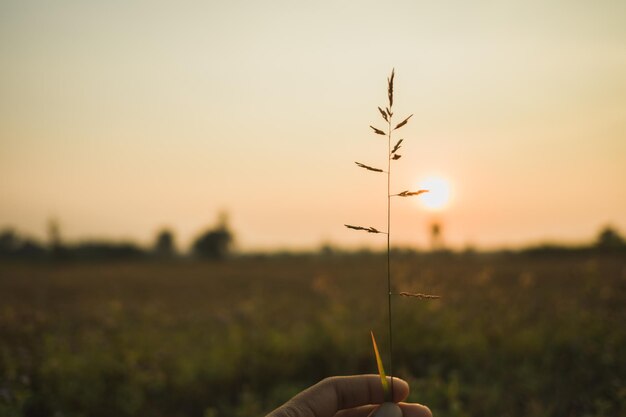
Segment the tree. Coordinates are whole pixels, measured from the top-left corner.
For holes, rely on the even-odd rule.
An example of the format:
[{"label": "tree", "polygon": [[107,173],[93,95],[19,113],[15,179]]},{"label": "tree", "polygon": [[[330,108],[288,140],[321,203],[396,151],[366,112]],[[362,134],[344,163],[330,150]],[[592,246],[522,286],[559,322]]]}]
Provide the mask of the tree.
[{"label": "tree", "polygon": [[625,245],[624,240],[617,231],[617,230],[607,225],[599,234],[596,242],[596,246],[601,249],[606,250],[621,248]]},{"label": "tree", "polygon": [[225,214],[221,214],[219,217],[218,224],[213,228],[208,230],[200,235],[194,242],[192,246],[192,252],[195,256],[206,259],[219,260],[225,258],[230,252],[233,240],[233,236],[227,224],[227,218]]},{"label": "tree", "polygon": [[173,233],[167,229],[163,229],[158,233],[154,247],[154,253],[157,257],[164,258],[171,258],[175,256],[176,252]]},{"label": "tree", "polygon": [[4,256],[8,257],[14,254],[18,247],[20,243],[20,241],[14,230],[10,229],[6,229],[0,232],[0,256]]},{"label": "tree", "polygon": [[48,241],[47,248],[49,256],[54,260],[66,260],[70,257],[70,252],[68,248],[64,245],[62,241],[61,228],[59,221],[55,218],[51,218],[48,222]]}]

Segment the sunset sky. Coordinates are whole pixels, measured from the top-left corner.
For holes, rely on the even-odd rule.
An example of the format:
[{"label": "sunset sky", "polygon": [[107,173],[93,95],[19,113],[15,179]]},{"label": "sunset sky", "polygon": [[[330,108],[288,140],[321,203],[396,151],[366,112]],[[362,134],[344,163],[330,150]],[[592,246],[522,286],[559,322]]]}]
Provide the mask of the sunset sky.
[{"label": "sunset sky", "polygon": [[372,133],[369,124],[384,127],[376,107],[386,104],[386,76],[396,67],[395,111],[399,117],[415,115],[401,131],[403,158],[393,164],[392,188],[396,191],[416,188],[425,178],[436,175],[449,181],[451,200],[438,212],[406,199],[393,201],[392,242],[398,245],[428,246],[428,224],[441,221],[445,243],[457,248],[515,246],[546,241],[587,242],[607,223],[626,234],[626,1],[454,1],[431,2],[409,1],[43,1],[5,0],[0,3],[0,228],[13,226],[18,232],[44,239],[48,219],[57,218],[66,241],[99,238],[150,243],[160,227],[172,228],[182,249],[225,210],[241,249],[314,248],[325,242],[347,247],[380,246],[383,238],[345,229],[344,222],[385,229],[386,181],[383,175],[358,169],[353,161],[385,165],[387,140]]}]

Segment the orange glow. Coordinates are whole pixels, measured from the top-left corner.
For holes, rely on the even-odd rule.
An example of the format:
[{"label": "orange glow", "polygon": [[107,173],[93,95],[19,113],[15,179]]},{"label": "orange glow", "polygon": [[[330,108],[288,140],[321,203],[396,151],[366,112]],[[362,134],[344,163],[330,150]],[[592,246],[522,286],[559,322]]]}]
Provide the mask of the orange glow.
[{"label": "orange glow", "polygon": [[419,184],[419,188],[428,190],[428,192],[420,196],[418,200],[421,205],[425,208],[432,211],[440,211],[444,209],[449,205],[451,197],[451,191],[449,181],[440,176],[433,175],[425,178]]},{"label": "orange glow", "polygon": [[[415,114],[393,137],[405,138],[392,174],[392,192],[430,188],[430,193],[393,202],[394,244],[426,246],[429,238],[423,223],[430,217],[444,217],[447,246],[499,247],[546,240],[587,241],[606,223],[626,232],[626,116],[626,26],[618,2],[516,2],[485,3],[481,8],[458,0],[445,5],[402,0],[393,8],[382,2],[360,3],[358,20],[350,3],[327,0],[272,8],[261,2],[196,2],[182,7],[174,1],[144,8],[150,2],[56,2],[0,2],[0,232],[7,227],[42,241],[47,238],[47,219],[58,219],[63,240],[70,242],[91,238],[138,240],[148,246],[161,224],[171,227],[183,247],[222,210],[228,211],[240,250],[317,248],[322,241],[350,248],[383,245],[382,240],[345,230],[344,222],[383,229],[386,206],[386,176],[357,168],[354,161],[385,168],[386,141],[368,127],[385,128],[376,106],[388,99],[384,82],[395,66],[397,121]],[[425,178],[434,173],[442,174],[439,180]]]}]

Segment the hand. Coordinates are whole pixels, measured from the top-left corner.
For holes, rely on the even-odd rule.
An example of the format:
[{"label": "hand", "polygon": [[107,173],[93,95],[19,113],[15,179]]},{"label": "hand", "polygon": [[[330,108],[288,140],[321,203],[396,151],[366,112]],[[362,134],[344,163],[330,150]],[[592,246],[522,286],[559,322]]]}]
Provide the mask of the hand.
[{"label": "hand", "polygon": [[[265,417],[365,417],[380,404],[384,402],[384,394],[379,375],[358,375],[343,377],[331,377],[324,380],[298,394],[286,403]],[[403,417],[432,417],[430,410],[425,406],[417,404],[399,403],[403,413]],[[394,377],[394,402],[402,401],[408,396],[409,388],[407,382]]]}]

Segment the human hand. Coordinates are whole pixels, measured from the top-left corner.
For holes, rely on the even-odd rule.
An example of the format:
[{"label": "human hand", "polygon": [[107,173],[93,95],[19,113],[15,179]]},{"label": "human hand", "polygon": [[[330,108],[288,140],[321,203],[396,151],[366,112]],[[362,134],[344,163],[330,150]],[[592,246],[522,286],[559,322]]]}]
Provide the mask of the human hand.
[{"label": "human hand", "polygon": [[[301,392],[283,405],[270,413],[265,417],[366,417],[379,405],[384,402],[384,392],[378,375],[357,375],[342,377],[330,377]],[[423,405],[399,402],[407,398],[410,389],[406,382],[394,377],[394,402],[398,402],[404,417],[432,417],[430,410]]]}]

